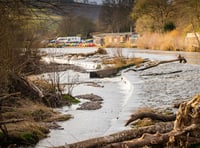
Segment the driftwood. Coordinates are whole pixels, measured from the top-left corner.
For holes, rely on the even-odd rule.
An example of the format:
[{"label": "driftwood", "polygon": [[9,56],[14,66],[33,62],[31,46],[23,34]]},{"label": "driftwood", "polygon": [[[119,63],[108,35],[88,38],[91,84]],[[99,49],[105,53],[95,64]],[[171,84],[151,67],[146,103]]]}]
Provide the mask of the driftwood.
[{"label": "driftwood", "polygon": [[111,144],[106,147],[132,147],[134,148],[146,146],[157,145],[167,146],[171,148],[176,147],[188,147],[192,145],[193,144],[199,144],[200,142],[200,95],[197,95],[190,101],[182,103],[179,108],[176,119],[174,123],[174,128],[172,131],[162,134],[154,134],[156,135],[149,134],[145,134],[149,132],[147,132],[140,138],[129,141]]},{"label": "driftwood", "polygon": [[[111,144],[106,146],[106,148],[129,148],[127,147],[136,148],[145,146],[154,145],[163,145],[163,148],[169,140],[170,136],[174,136],[177,137],[182,135],[186,133],[196,129],[197,127],[198,129],[197,125],[193,124],[188,127],[185,128],[180,131],[174,131],[162,134],[157,133],[155,134],[148,134],[146,133],[142,135],[142,137],[129,141],[122,142],[118,143]],[[187,142],[190,142],[192,144],[195,142],[194,139],[191,139]],[[169,143],[168,143],[168,147],[174,147]],[[200,140],[197,141],[200,142]],[[195,140],[197,140],[196,138]]]},{"label": "driftwood", "polygon": [[169,60],[154,62],[149,62],[149,63],[146,67],[140,68],[132,68],[125,71],[126,72],[131,71],[135,71],[135,72],[139,71],[143,71],[157,66],[161,64],[163,64],[175,62],[179,61],[181,64],[182,62],[185,63],[187,62],[185,58],[183,57],[178,57],[177,59]]},{"label": "driftwood", "polygon": [[162,75],[166,75],[178,73],[184,72],[182,70],[178,70],[176,71],[169,72],[163,73],[164,72],[158,73],[153,73],[141,75],[142,76],[155,76]]},{"label": "driftwood", "polygon": [[137,113],[130,116],[132,117],[126,122],[125,126],[129,125],[130,123],[138,119],[149,118],[153,120],[158,120],[166,122],[167,121],[174,121],[176,119],[176,115],[164,115],[151,112],[139,112],[141,113]]}]

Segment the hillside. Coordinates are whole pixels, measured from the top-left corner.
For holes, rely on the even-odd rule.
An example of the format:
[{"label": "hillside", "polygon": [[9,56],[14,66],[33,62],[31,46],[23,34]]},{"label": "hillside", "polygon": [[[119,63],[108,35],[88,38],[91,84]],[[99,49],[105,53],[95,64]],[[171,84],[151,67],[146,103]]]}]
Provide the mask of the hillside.
[{"label": "hillside", "polygon": [[62,10],[61,12],[54,12],[62,16],[68,15],[72,15],[83,16],[90,19],[95,22],[99,21],[98,20],[99,12],[100,14],[101,5],[92,5],[81,3],[64,3],[60,6]]}]

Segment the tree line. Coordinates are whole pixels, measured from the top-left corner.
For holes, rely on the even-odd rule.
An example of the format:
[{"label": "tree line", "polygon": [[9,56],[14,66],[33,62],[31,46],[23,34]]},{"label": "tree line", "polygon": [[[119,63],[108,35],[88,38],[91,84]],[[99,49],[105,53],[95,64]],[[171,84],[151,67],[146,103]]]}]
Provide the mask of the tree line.
[{"label": "tree line", "polygon": [[200,18],[199,14],[200,8],[200,0],[150,0],[152,1],[146,0],[103,0],[103,2],[99,14],[97,23],[85,18],[76,17],[76,19],[73,14],[74,21],[70,16],[63,17],[63,21],[61,23],[60,27],[63,28],[63,25],[69,29],[64,32],[66,34],[76,34],[77,32],[72,29],[70,29],[69,24],[71,20],[75,23],[71,23],[71,26],[75,26],[74,24],[80,23],[76,20],[81,20],[83,26],[89,26],[80,28],[82,29],[77,28],[78,32],[83,32],[84,29],[86,33],[91,32],[95,32],[93,31],[102,32],[128,32],[131,30],[139,33],[152,32],[165,32],[170,31],[176,28],[180,29],[186,32],[194,32],[199,31],[200,27]]}]

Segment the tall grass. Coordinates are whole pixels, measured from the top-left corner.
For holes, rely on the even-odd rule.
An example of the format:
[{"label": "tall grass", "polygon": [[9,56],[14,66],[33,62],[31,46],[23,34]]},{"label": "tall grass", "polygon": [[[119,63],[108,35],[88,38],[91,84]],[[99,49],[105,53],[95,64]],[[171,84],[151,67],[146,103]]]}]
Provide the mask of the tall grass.
[{"label": "tall grass", "polygon": [[137,43],[137,47],[141,48],[150,49],[167,50],[171,50],[175,51],[186,50],[185,41],[184,35],[180,32],[178,30],[174,30],[174,31],[162,34],[160,33],[147,33],[145,34],[137,40],[136,45]]}]

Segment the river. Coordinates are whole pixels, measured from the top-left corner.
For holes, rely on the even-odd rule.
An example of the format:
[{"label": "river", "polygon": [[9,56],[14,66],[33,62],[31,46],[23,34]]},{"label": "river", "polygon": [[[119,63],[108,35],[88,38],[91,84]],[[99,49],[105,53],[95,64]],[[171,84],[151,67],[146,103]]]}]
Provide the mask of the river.
[{"label": "river", "polygon": [[[94,79],[91,80],[88,73],[81,74],[79,79],[83,79],[86,81],[93,81],[99,83],[102,87],[94,87],[82,84],[74,88],[73,95],[78,95],[92,93],[100,96],[104,99],[103,104],[101,109],[92,111],[76,110],[77,104],[70,107],[65,107],[57,109],[59,111],[65,114],[71,114],[75,117],[65,122],[59,122],[59,125],[65,129],[63,130],[51,130],[49,137],[45,139],[40,141],[36,146],[36,148],[40,148],[54,146],[58,146],[100,136],[106,135],[127,129],[131,128],[123,126],[129,117],[131,113],[141,107],[146,107],[152,104],[146,103],[150,101],[143,96],[147,95],[143,93],[142,89],[146,89],[144,86],[145,79],[141,79],[139,75],[135,73],[131,72],[123,73],[122,71],[122,75],[114,78]],[[153,50],[129,49],[123,49],[122,52],[125,57],[129,57],[132,56],[146,58],[153,60],[168,60],[176,58],[180,54],[186,58],[189,64],[193,64],[200,65],[200,53],[178,52],[161,51]],[[167,100],[164,102],[160,102],[166,105],[165,107],[169,107],[171,101]],[[177,69],[184,69],[184,65],[175,65]],[[195,88],[196,91],[193,91],[191,95],[193,95],[198,92],[200,92],[200,88]],[[115,53],[112,49],[107,49],[108,53],[111,55]],[[95,50],[95,48],[88,48],[88,52]],[[62,48],[62,52],[69,51],[68,47],[66,50]],[[65,82],[66,77],[63,77],[62,82]],[[77,50],[76,48],[76,52],[80,52],[84,49]],[[166,94],[164,91],[159,97]],[[157,94],[156,90],[154,94],[147,94],[152,95]],[[154,101],[151,106],[156,105]],[[187,66],[186,70],[188,70],[187,68],[192,66]],[[172,90],[169,86],[169,91]],[[179,97],[182,95],[178,93]],[[193,69],[196,69],[195,65]],[[159,81],[163,79],[158,79]],[[167,96],[174,97],[169,95]]]}]

